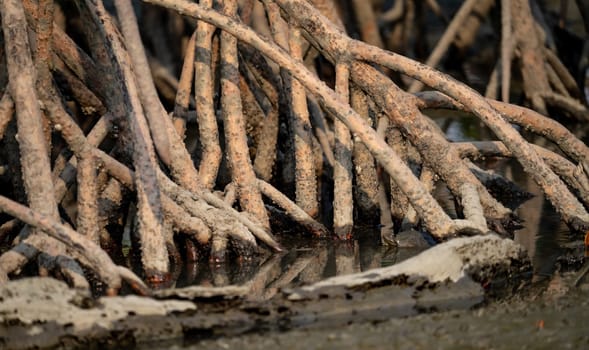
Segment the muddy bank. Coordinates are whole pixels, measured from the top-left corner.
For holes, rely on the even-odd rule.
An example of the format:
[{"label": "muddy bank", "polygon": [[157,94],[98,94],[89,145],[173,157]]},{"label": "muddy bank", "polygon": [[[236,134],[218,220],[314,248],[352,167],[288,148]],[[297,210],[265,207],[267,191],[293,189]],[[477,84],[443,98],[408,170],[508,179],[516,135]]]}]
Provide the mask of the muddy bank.
[{"label": "muddy bank", "polygon": [[[462,349],[581,349],[589,347],[589,334],[586,329],[589,322],[589,286],[585,285],[580,288],[554,294],[549,291],[538,297],[513,298],[508,301],[496,302],[475,310],[450,311],[431,314],[425,314],[404,318],[395,318],[379,323],[368,322],[358,323],[335,328],[317,328],[279,333],[255,334],[199,342],[198,345],[175,345],[170,348],[228,349],[251,348],[270,349],[274,348],[287,349]],[[570,283],[575,276],[565,275],[563,284]]]},{"label": "muddy bank", "polygon": [[93,298],[68,288],[64,283],[48,278],[34,278],[12,281],[0,287],[0,344],[8,348],[83,347],[91,345],[116,347],[145,344],[170,340],[177,343],[263,332],[267,333],[292,329],[315,328],[327,329],[360,322],[380,322],[394,318],[414,316],[422,312],[468,309],[483,302],[490,291],[516,286],[529,274],[531,266],[524,250],[515,242],[492,235],[451,240],[397,265],[362,273],[328,279],[310,286],[284,291],[269,301],[251,300],[247,286],[232,286],[220,288],[210,288],[198,286],[155,292],[152,299],[133,296]]}]

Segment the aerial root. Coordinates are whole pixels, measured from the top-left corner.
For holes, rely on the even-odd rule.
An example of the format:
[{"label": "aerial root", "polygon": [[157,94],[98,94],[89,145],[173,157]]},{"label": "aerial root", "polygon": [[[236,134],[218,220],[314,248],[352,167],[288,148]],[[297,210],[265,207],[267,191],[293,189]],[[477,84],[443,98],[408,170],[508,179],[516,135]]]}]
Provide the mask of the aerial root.
[{"label": "aerial root", "polygon": [[77,259],[83,263],[88,264],[92,269],[106,284],[110,288],[116,290],[120,289],[122,279],[131,281],[138,287],[148,290],[144,283],[130,271],[123,267],[115,265],[105,251],[95,244],[95,243],[64,225],[59,223],[48,217],[37,213],[30,209],[3,196],[0,196],[0,209],[4,212],[15,217],[24,222],[34,227],[42,230],[48,235],[66,245]]}]

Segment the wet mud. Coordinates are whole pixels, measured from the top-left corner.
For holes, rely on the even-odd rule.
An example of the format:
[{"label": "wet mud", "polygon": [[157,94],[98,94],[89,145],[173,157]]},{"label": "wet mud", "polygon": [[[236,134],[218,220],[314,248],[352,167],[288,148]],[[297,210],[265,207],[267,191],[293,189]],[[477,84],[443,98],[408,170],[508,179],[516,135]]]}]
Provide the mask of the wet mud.
[{"label": "wet mud", "polygon": [[[345,276],[339,276],[304,287],[283,290],[268,301],[251,298],[249,286],[208,287],[196,286],[158,291],[150,298],[133,296],[105,297],[96,299],[67,287],[65,283],[49,278],[31,278],[12,281],[0,287],[0,343],[4,348],[19,349],[64,347],[69,348],[87,347],[118,348],[125,346],[154,347],[166,340],[175,346],[186,346],[206,340],[237,339],[251,333],[262,334],[262,338],[282,337],[289,330],[315,329],[324,332],[355,324],[387,322],[391,319],[413,317],[420,314],[453,310],[468,310],[493,298],[492,293],[498,289],[513,291],[531,276],[531,265],[520,246],[509,240],[493,236],[457,239],[437,246],[421,255],[393,266]],[[437,268],[427,263],[437,256],[447,263],[445,267]]]},{"label": "wet mud", "polygon": [[[206,349],[261,348],[302,349],[478,349],[582,349],[589,347],[589,334],[586,329],[589,322],[589,285],[584,285],[579,288],[567,291],[563,294],[555,295],[549,290],[540,296],[513,297],[508,300],[495,301],[473,310],[456,310],[425,314],[401,318],[392,318],[382,322],[358,322],[335,328],[317,328],[277,333],[255,334],[199,342],[198,345],[177,344],[171,348]],[[574,274],[567,274],[562,278],[569,283],[574,278]]]}]

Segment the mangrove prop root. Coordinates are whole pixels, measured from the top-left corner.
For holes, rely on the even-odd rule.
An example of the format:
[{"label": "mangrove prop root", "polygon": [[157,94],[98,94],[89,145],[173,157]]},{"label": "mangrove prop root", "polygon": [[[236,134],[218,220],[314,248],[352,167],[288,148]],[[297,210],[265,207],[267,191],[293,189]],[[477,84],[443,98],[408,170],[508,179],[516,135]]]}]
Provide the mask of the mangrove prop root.
[{"label": "mangrove prop root", "polygon": [[[131,0],[114,0],[116,13],[108,13],[101,0],[76,1],[77,11],[66,11],[68,32],[57,21],[60,2],[49,0],[0,1],[4,50],[0,50],[0,59],[8,69],[0,69],[0,146],[10,152],[0,152],[0,180],[13,184],[10,189],[0,188],[0,208],[12,217],[0,222],[0,235],[5,243],[14,238],[14,244],[0,250],[0,281],[7,281],[32,259],[37,259],[40,275],[53,273],[81,290],[93,287],[77,263],[91,269],[107,287],[106,294],[116,293],[124,279],[139,294],[149,294],[146,285],[126,267],[114,265],[106,252],[122,251],[125,258],[140,257],[142,277],[151,282],[174,283],[184,250],[189,261],[206,251],[213,264],[224,264],[235,252],[241,259],[268,247],[276,253],[284,249],[273,233],[269,213],[281,209],[297,226],[316,237],[352,238],[358,225],[380,222],[386,235],[409,226],[427,229],[438,241],[457,234],[487,234],[515,215],[501,204],[489,188],[493,175],[474,159],[487,156],[516,158],[572,229],[588,230],[589,178],[589,148],[562,125],[545,115],[554,111],[586,121],[588,114],[574,77],[551,48],[545,47],[540,30],[526,1],[501,1],[501,11],[490,11],[493,1],[465,1],[451,21],[445,20],[444,9],[435,1],[427,1],[425,6],[399,1],[385,15],[360,0],[346,4],[356,12],[350,16],[339,16],[341,3],[331,0],[200,1],[174,0],[145,0],[146,6],[137,12]],[[451,44],[463,55],[477,46],[476,33],[485,17],[500,16],[501,42],[490,64],[495,66],[486,88],[491,97],[501,91],[502,102],[484,98],[471,88],[438,71]],[[470,112],[492,130],[497,141],[450,142],[428,114],[432,108]],[[428,7],[449,24],[431,53],[420,52],[418,43],[426,33],[420,21]],[[562,155],[527,142],[514,124],[547,138],[562,150]],[[278,287],[307,270],[306,263],[294,267],[272,286]],[[437,187],[448,191],[454,210],[433,195]],[[519,92],[535,111],[507,103]],[[426,65],[387,50],[410,52],[427,60]],[[229,283],[221,265],[213,274],[219,284]],[[355,28],[364,41],[351,40],[344,29]],[[377,18],[392,25],[389,35],[376,26]],[[509,74],[514,58],[522,74]],[[410,94],[426,86],[435,90]],[[448,213],[465,216],[453,220]]]}]

